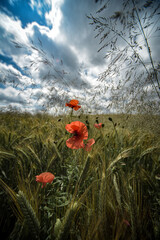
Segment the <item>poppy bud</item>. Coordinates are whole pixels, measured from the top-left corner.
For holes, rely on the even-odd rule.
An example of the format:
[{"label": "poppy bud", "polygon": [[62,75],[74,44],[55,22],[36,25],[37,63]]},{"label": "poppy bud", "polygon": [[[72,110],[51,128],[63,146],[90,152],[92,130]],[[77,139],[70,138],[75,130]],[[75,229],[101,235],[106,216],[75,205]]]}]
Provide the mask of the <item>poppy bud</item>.
[{"label": "poppy bud", "polygon": [[111,117],[108,118],[109,121],[113,121]]}]

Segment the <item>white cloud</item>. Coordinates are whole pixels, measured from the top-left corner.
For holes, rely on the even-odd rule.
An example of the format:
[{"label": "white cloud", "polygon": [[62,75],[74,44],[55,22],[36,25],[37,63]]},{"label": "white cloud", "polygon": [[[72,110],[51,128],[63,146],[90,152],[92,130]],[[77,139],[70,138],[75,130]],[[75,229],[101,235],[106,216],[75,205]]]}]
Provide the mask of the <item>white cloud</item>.
[{"label": "white cloud", "polygon": [[4,89],[0,89],[0,98],[2,102],[10,103],[10,102],[14,103],[15,102],[24,103],[24,98],[23,98],[21,94],[20,96],[20,91],[15,89],[15,88],[8,86],[10,87],[8,87]]},{"label": "white cloud", "polygon": [[[26,44],[28,43],[28,39],[24,29],[22,28],[21,21],[19,19],[7,16],[7,15],[1,12],[0,13],[0,19],[1,19],[0,23],[0,27],[4,30],[3,34],[1,37],[1,39],[3,35],[4,38],[6,39],[10,37],[12,40],[17,39],[24,44]],[[13,37],[15,38],[12,38]]]},{"label": "white cloud", "polygon": [[1,81],[0,82],[6,85],[7,86],[13,85],[14,86],[18,86],[18,87],[23,89],[25,87],[32,84],[33,83],[31,78],[25,75],[24,75],[19,71],[11,65],[6,65],[8,64],[2,63],[0,61],[0,77]]},{"label": "white cloud", "polygon": [[33,11],[35,7],[37,11],[37,12],[41,17],[42,13],[42,10],[43,4],[41,0],[30,0],[30,3],[29,4]]},{"label": "white cloud", "polygon": [[50,38],[54,40],[55,39],[60,35],[61,35],[61,38],[59,38],[60,42],[62,38],[61,32],[60,34],[60,29],[61,23],[63,16],[61,9],[61,6],[64,2],[64,0],[52,0],[51,3],[51,9],[49,13],[47,12],[45,13],[45,17],[48,24],[48,25],[52,27],[48,35]]}]

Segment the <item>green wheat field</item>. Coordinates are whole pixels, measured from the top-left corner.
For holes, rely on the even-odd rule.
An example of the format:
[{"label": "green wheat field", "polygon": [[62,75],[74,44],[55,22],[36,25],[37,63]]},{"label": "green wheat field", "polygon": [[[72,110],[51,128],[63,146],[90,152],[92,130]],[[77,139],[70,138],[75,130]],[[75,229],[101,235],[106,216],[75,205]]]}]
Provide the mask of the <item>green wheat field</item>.
[{"label": "green wheat field", "polygon": [[[33,115],[8,112],[9,113],[0,113],[0,220],[1,237],[4,233],[3,240],[29,240],[33,239],[46,240],[148,240],[160,240],[160,234],[160,116],[124,115],[78,115],[74,113],[66,116],[56,117],[45,114],[39,114]],[[83,149],[71,149],[66,146],[66,140],[70,138],[72,134],[65,130],[65,125],[75,121],[79,121],[85,124],[88,130],[88,139],[94,138],[95,142],[90,152]],[[47,183],[43,189],[41,183],[36,181],[36,176],[44,172],[51,172],[55,177],[52,183]],[[93,126],[96,122],[103,123],[103,127],[98,129]]]}]

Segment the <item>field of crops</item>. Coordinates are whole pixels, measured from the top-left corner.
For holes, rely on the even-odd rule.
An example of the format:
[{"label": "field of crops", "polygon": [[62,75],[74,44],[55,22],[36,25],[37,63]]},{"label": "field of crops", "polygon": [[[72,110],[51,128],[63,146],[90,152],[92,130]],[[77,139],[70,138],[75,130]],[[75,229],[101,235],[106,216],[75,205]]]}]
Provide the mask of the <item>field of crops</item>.
[{"label": "field of crops", "polygon": [[[160,137],[159,118],[155,116],[149,119],[145,116],[113,115],[71,115],[59,117],[53,117],[46,114],[39,114],[35,115],[12,113],[0,113],[0,230],[6,236],[2,239],[17,240],[39,239],[44,240],[113,240],[160,240]],[[73,122],[79,122],[85,124],[86,129],[83,147],[75,149],[67,146],[66,141],[74,135],[67,130]],[[54,174],[54,179],[46,184],[36,181],[36,176],[47,172]],[[95,143],[89,146],[89,139],[94,139]],[[98,129],[95,124],[101,124]]]}]

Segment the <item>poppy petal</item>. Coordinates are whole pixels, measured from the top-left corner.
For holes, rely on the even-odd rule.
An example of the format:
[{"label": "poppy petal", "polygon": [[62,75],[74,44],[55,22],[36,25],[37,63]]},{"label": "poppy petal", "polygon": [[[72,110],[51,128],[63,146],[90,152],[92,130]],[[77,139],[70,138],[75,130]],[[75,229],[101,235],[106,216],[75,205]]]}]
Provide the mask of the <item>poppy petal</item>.
[{"label": "poppy petal", "polygon": [[43,177],[39,175],[36,176],[36,181],[38,182],[42,182],[43,181]]},{"label": "poppy petal", "polygon": [[83,139],[77,139],[76,136],[74,136],[70,138],[66,141],[67,148],[68,147],[72,149],[75,149],[84,148],[85,144],[84,146]]},{"label": "poppy petal", "polygon": [[78,105],[76,106],[75,106],[72,108],[76,111],[80,108],[82,107]]},{"label": "poppy petal", "polygon": [[74,123],[73,121],[73,128],[76,130],[78,134],[83,136],[83,139],[87,139],[88,137],[88,132],[87,128],[85,124],[79,121],[75,121]]},{"label": "poppy petal", "polygon": [[102,123],[97,123],[99,124],[94,124],[94,126],[98,129],[100,129],[102,127]]},{"label": "poppy petal", "polygon": [[54,175],[50,173],[46,173],[43,178],[43,182],[50,183],[53,181],[55,176]]},{"label": "poppy petal", "polygon": [[73,133],[79,128],[73,124],[73,121],[71,124],[67,124],[65,127],[65,128],[68,132]]},{"label": "poppy petal", "polygon": [[91,147],[95,142],[95,140],[93,138],[89,140],[88,141],[84,148],[85,148],[86,151],[91,151],[92,147]]},{"label": "poppy petal", "polygon": [[73,100],[70,100],[70,102],[65,104],[65,106],[69,107],[75,110],[76,111],[80,108],[82,107],[78,105],[79,101],[75,99],[71,99]]},{"label": "poppy petal", "polygon": [[64,105],[69,107],[72,106],[68,103],[67,103]]},{"label": "poppy petal", "polygon": [[45,172],[41,173],[42,174],[36,176],[36,180],[37,182],[41,182],[42,184],[42,188],[46,186],[46,183],[51,183],[54,179],[55,177],[52,173],[48,172]]},{"label": "poppy petal", "polygon": [[79,102],[80,101],[74,99],[69,102],[69,103],[74,106],[76,106]]},{"label": "poppy petal", "polygon": [[84,124],[82,125],[81,123],[80,130],[79,128],[78,133],[79,133],[84,137],[82,138],[86,140],[87,138],[88,140],[88,131],[86,125]]},{"label": "poppy petal", "polygon": [[87,139],[88,137],[88,132],[87,128],[85,124],[79,121],[75,121],[75,122],[70,123],[72,124],[67,124],[65,127],[65,128],[68,132],[73,133],[77,132],[79,136],[80,136],[84,139]]}]

